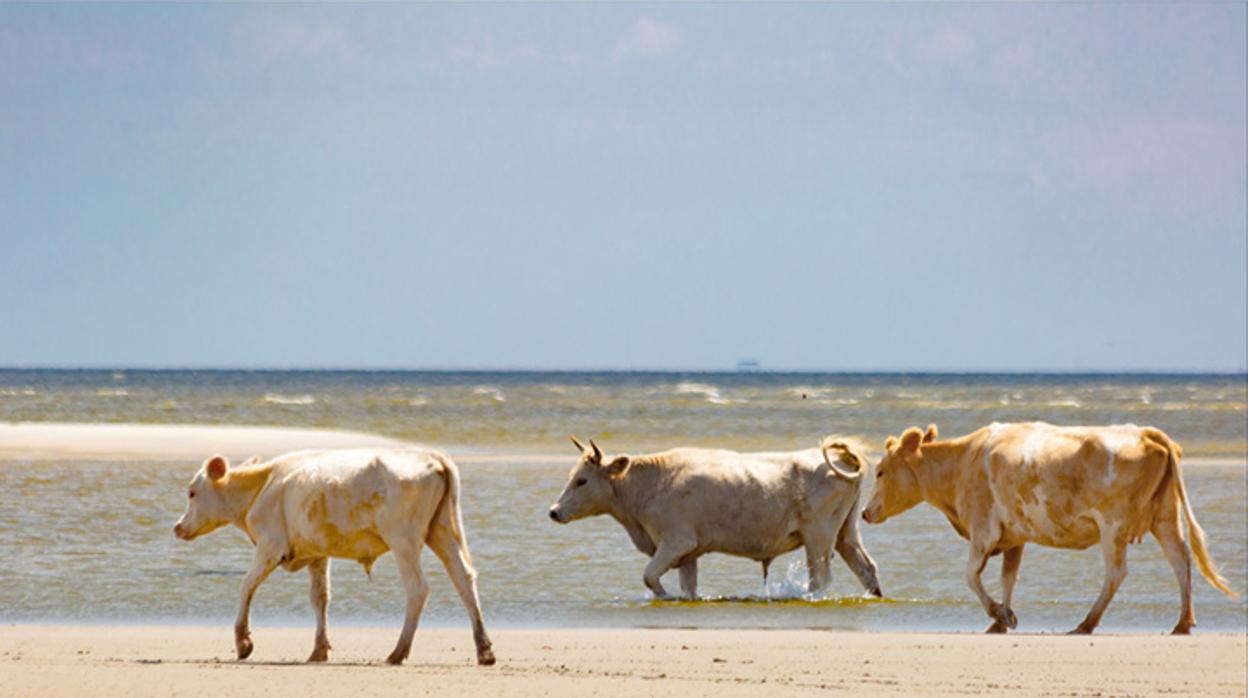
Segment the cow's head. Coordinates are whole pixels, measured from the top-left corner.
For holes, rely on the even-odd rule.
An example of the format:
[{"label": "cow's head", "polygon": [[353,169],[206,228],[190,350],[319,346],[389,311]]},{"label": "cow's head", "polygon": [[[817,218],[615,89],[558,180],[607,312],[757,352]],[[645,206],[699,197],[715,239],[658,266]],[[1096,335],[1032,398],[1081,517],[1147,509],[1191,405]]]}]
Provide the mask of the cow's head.
[{"label": "cow's head", "polygon": [[565,523],[589,516],[599,515],[608,512],[613,492],[612,480],[621,477],[628,469],[630,459],[626,456],[618,456],[605,464],[603,453],[591,439],[588,447],[582,445],[574,436],[571,440],[581,453],[580,459],[570,475],[568,482],[559,498],[549,512],[550,519],[558,523]]},{"label": "cow's head", "polygon": [[174,534],[179,538],[188,541],[217,529],[230,522],[231,513],[223,494],[222,484],[226,481],[229,467],[227,459],[220,455],[214,455],[205,461],[188,486],[186,510],[174,527]]},{"label": "cow's head", "polygon": [[922,446],[937,439],[936,425],[930,425],[925,433],[916,427],[909,428],[899,437],[889,437],[885,444],[885,454],[876,468],[875,485],[868,504],[861,515],[867,523],[878,524],[913,507],[922,501],[922,493],[914,470],[922,458]]}]

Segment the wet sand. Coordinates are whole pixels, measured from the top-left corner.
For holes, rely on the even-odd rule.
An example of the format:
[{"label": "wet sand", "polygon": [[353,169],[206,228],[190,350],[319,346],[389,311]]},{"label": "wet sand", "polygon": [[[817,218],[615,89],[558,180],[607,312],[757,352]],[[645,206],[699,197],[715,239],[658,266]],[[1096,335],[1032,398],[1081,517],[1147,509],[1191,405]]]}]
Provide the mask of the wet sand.
[{"label": "wet sand", "polygon": [[312,628],[254,628],[255,652],[247,662],[234,662],[230,627],[7,626],[0,629],[0,685],[5,696],[91,696],[260,695],[283,697],[413,694],[541,696],[585,695],[734,696],[832,694],[929,696],[959,694],[1092,696],[1107,695],[1244,696],[1248,682],[1244,634],[1213,634],[1184,637],[1137,635],[1077,637],[1022,635],[847,633],[795,630],[562,629],[493,631],[498,665],[477,667],[468,629],[419,630],[410,660],[400,668],[381,663],[398,634],[396,628],[330,628],[334,651],[329,665],[303,664],[312,642]]}]

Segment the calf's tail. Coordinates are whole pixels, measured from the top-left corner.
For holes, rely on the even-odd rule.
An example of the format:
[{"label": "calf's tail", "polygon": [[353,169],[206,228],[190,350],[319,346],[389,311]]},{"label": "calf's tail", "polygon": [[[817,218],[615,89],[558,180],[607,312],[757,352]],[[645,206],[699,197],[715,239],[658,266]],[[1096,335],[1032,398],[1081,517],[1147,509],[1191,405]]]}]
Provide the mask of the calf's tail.
[{"label": "calf's tail", "polygon": [[1168,453],[1168,464],[1175,484],[1189,532],[1190,546],[1196,560],[1200,572],[1211,585],[1231,598],[1237,598],[1238,594],[1230,588],[1228,581],[1220,575],[1207,547],[1205,534],[1195,517],[1188,498],[1180,467],[1181,450],[1178,444],[1166,437],[1165,441]]},{"label": "calf's tail", "polygon": [[440,466],[439,471],[446,484],[446,488],[434,514],[434,521],[445,514],[450,523],[451,532],[455,539],[460,542],[464,555],[471,566],[471,558],[467,547],[462,518],[462,510],[460,504],[460,479],[457,467],[449,457],[440,453],[433,454]]}]

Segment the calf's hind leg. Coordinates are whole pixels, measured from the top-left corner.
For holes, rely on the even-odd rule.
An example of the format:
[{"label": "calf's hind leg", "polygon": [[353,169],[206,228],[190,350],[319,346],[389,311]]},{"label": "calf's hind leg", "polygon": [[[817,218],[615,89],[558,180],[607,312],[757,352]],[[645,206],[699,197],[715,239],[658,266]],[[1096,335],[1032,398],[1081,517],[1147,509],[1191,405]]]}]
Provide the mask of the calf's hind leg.
[{"label": "calf's hind leg", "polygon": [[442,562],[471,620],[478,661],[480,665],[494,665],[495,659],[491,642],[487,634],[480,607],[476,583],[476,573],[471,563],[466,545],[445,525],[435,522],[427,540],[430,547]]},{"label": "calf's hind leg", "polygon": [[1150,530],[1159,543],[1174,572],[1179,585],[1181,608],[1180,617],[1171,634],[1190,634],[1191,628],[1196,625],[1192,595],[1191,554],[1179,521],[1177,508],[1173,512],[1162,512]]}]

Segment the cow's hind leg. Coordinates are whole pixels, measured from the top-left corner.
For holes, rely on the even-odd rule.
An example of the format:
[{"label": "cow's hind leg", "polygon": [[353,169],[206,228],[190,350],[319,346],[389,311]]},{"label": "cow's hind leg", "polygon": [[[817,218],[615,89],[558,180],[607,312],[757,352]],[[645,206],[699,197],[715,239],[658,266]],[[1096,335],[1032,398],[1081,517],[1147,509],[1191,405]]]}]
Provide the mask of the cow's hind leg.
[{"label": "cow's hind leg", "polygon": [[1181,606],[1181,612],[1179,620],[1173,629],[1171,634],[1190,634],[1191,628],[1196,625],[1192,595],[1191,553],[1182,531],[1177,507],[1172,507],[1170,511],[1161,512],[1151,530],[1161,547],[1174,572],[1179,585]]},{"label": "cow's hind leg", "polygon": [[1128,538],[1111,529],[1102,533],[1102,549],[1105,566],[1105,577],[1101,593],[1086,617],[1070,634],[1091,634],[1098,625],[1106,609],[1127,573],[1126,558]]},{"label": "cow's hind leg", "polygon": [[471,620],[478,662],[481,665],[494,665],[495,659],[491,642],[487,634],[480,606],[476,582],[476,572],[471,563],[466,544],[457,538],[449,527],[441,522],[435,522],[426,541],[442,562]]},{"label": "cow's hind leg", "polygon": [[679,535],[668,535],[663,538],[643,573],[643,582],[657,598],[669,598],[660,580],[663,574],[678,564],[678,562],[693,551],[695,546],[692,542]]},{"label": "cow's hind leg", "polygon": [[1004,632],[1017,626],[1017,618],[1013,611],[1006,605],[995,602],[989,595],[983,585],[981,577],[982,572],[990,556],[990,552],[995,542],[976,541],[972,538],[971,549],[966,568],[966,578],[968,586],[976,595],[989,616],[995,622],[989,627],[988,632]]},{"label": "cow's hind leg", "polygon": [[814,536],[804,536],[809,580],[808,585],[808,593],[813,595],[821,592],[829,586],[830,580],[831,541],[826,541]]},{"label": "cow's hind leg", "polygon": [[242,660],[250,656],[254,648],[250,635],[249,625],[250,619],[250,608],[255,592],[281,561],[281,554],[274,554],[267,549],[258,547],[250,569],[243,581],[240,590],[240,605],[234,626],[237,657]]},{"label": "cow's hind leg", "polygon": [[308,658],[307,662],[322,662],[327,661],[331,647],[327,633],[327,613],[330,597],[329,564],[328,558],[323,558],[311,562],[308,567],[310,582],[309,596],[316,615],[317,624],[314,649]]},{"label": "cow's hind leg", "polygon": [[[1001,580],[1003,591],[1003,598],[1002,602],[1005,607],[1012,610],[1012,596],[1017,579],[1023,552],[1023,545],[1004,551],[1001,572]],[[988,633],[1005,633],[1010,627],[999,621],[995,621],[987,630]]]},{"label": "cow's hind leg", "polygon": [[696,557],[691,557],[683,562],[678,568],[682,593],[686,598],[693,599],[697,599],[697,588],[698,562]]},{"label": "cow's hind leg", "polygon": [[857,517],[849,516],[846,523],[842,526],[836,545],[836,550],[867,592],[878,598],[882,597],[882,591],[878,575],[878,568],[867,552],[862,542],[856,525],[850,525]]},{"label": "cow's hind leg", "polygon": [[408,656],[421,613],[430,593],[430,589],[422,571],[420,558],[423,545],[418,539],[411,541],[386,541],[395,556],[407,598],[405,622],[396,645],[386,661],[391,664],[401,664]]}]

